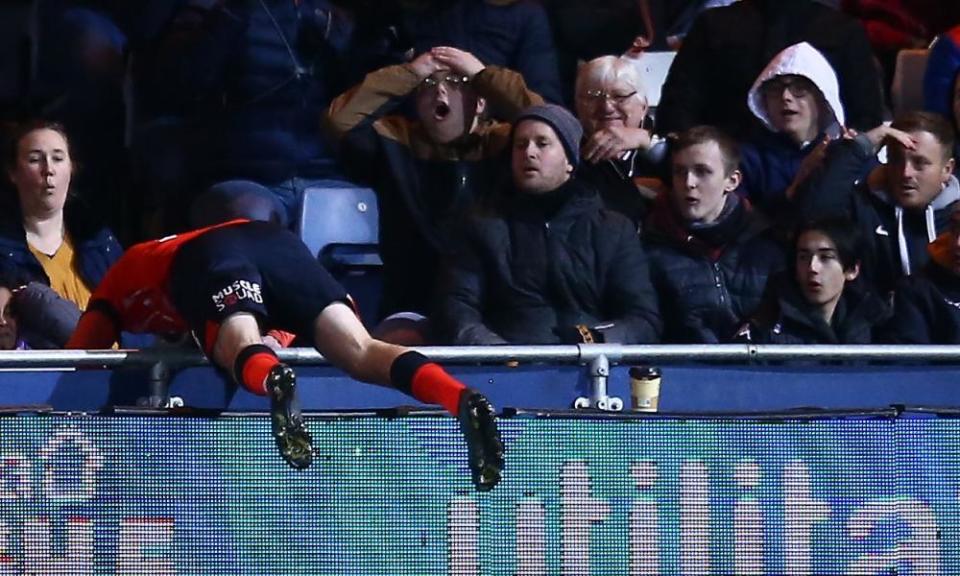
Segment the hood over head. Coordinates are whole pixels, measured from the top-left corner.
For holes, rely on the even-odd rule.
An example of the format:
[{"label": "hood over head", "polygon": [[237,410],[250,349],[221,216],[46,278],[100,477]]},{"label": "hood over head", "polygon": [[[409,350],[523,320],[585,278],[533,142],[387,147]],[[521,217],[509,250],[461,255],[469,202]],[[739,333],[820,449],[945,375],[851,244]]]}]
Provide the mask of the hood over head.
[{"label": "hood over head", "polygon": [[761,87],[767,81],[781,75],[794,75],[806,77],[820,90],[833,116],[835,122],[840,126],[845,125],[845,115],[839,92],[839,84],[835,71],[822,53],[806,41],[787,47],[775,56],[760,73],[749,90],[748,97],[748,106],[753,114],[771,131],[775,131],[768,114]]}]

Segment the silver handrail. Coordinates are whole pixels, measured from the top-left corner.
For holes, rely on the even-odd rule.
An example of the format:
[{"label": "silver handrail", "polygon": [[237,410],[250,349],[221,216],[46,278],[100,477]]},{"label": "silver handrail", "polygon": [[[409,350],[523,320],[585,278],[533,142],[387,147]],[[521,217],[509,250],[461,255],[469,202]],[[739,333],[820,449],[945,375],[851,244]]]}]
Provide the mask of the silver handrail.
[{"label": "silver handrail", "polygon": [[[736,344],[714,345],[624,345],[601,344],[593,345],[446,347],[421,347],[416,349],[438,362],[455,365],[520,363],[587,364],[604,354],[613,364],[640,363],[675,364],[719,362],[741,364],[798,360],[813,361],[886,361],[898,363],[915,363],[932,362],[960,364],[960,346],[934,345],[815,345],[750,345]],[[173,348],[136,350],[42,350],[0,351],[0,369],[38,369],[110,368],[152,365],[161,362],[175,368],[206,365],[208,361],[196,350]],[[327,365],[326,360],[313,348],[293,348],[279,351],[281,360],[296,365]]]}]

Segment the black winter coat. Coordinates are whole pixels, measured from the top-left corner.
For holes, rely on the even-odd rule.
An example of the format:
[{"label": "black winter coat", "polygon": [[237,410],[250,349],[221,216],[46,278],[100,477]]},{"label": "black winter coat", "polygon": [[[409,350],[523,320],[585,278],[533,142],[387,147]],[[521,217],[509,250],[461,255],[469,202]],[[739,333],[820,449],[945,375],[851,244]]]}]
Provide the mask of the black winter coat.
[{"label": "black winter coat", "polygon": [[774,239],[767,223],[744,202],[740,201],[735,209],[723,218],[721,225],[726,229],[718,241],[709,243],[695,236],[677,221],[667,199],[660,197],[644,230],[644,241],[650,260],[650,269],[658,300],[658,307],[664,323],[663,338],[664,343],[718,343],[730,340],[748,315],[759,306],[769,277],[784,268],[785,252]]},{"label": "black winter coat", "polygon": [[573,179],[551,194],[566,194],[566,199],[556,211],[543,211],[536,200],[519,195],[504,201],[495,213],[470,218],[461,251],[448,263],[437,320],[446,339],[457,345],[498,344],[551,344],[576,341],[568,337],[577,324],[587,325],[605,341],[628,344],[657,342],[661,328],[645,256],[633,224],[621,215],[604,209],[595,190]]},{"label": "black winter coat", "polygon": [[897,287],[894,302],[894,313],[885,339],[891,342],[901,344],[960,344],[960,277],[931,261],[925,269],[919,273],[901,280]]},{"label": "black winter coat", "polygon": [[[97,223],[78,200],[70,200],[64,210],[64,225],[73,242],[79,275],[91,290],[95,289],[109,268],[122,254],[122,248],[111,231]],[[5,218],[0,219],[0,276],[6,284],[16,287],[34,281],[49,285],[50,281],[41,264],[29,249],[19,210],[10,209]]]},{"label": "black winter coat", "polygon": [[739,332],[736,339],[761,344],[870,344],[874,342],[874,331],[889,319],[892,311],[885,301],[872,292],[860,290],[856,285],[847,285],[837,304],[831,324],[827,324],[805,300],[794,282],[785,278],[778,278],[775,283],[775,290],[753,316],[747,326]]}]

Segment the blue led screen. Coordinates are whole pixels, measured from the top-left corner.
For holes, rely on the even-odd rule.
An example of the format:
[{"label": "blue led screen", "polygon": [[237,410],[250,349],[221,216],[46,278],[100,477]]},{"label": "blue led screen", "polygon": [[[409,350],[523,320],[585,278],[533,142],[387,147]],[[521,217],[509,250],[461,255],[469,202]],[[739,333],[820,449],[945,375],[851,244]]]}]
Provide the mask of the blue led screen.
[{"label": "blue led screen", "polygon": [[0,574],[250,574],[397,575],[408,574],[495,575],[576,574],[849,574],[960,575],[960,420],[929,418],[857,418],[794,420],[751,420],[519,417],[500,421],[507,447],[507,468],[503,483],[487,495],[474,492],[465,465],[465,450],[453,419],[435,416],[310,418],[319,457],[305,473],[289,469],[275,452],[265,415],[201,418],[54,415],[0,417]]}]

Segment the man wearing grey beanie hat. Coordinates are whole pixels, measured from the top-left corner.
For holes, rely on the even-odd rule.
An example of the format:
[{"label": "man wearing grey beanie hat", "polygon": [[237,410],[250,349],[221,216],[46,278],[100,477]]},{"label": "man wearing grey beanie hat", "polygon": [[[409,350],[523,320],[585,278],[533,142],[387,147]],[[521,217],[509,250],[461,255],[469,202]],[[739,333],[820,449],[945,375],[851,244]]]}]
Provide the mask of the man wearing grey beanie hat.
[{"label": "man wearing grey beanie hat", "polygon": [[633,223],[621,214],[606,210],[596,189],[575,177],[582,131],[579,121],[567,110],[554,105],[528,107],[515,118],[511,142],[512,194],[503,194],[492,208],[475,213],[461,228],[462,236],[457,255],[447,261],[436,320],[438,330],[446,341],[459,345],[588,343],[656,343],[662,328],[647,262]]},{"label": "man wearing grey beanie hat", "polygon": [[571,112],[561,106],[553,104],[531,106],[523,110],[514,120],[514,133],[521,122],[526,119],[536,119],[548,124],[558,136],[571,166],[575,169],[579,163],[580,159],[579,149],[583,133],[581,124]]}]

